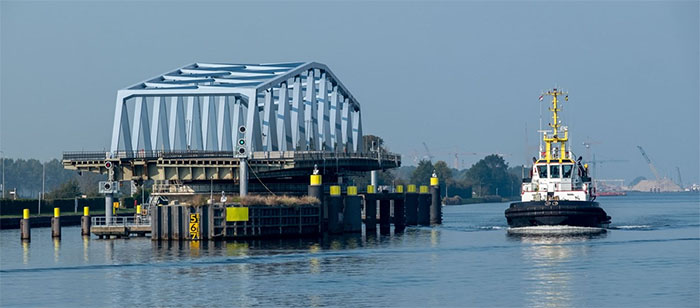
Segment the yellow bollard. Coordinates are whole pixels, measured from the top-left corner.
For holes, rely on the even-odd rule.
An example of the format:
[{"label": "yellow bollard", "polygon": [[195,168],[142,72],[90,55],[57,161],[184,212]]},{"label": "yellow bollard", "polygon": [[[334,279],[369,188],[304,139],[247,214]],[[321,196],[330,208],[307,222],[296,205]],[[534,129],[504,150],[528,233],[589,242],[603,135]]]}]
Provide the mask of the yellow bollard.
[{"label": "yellow bollard", "polygon": [[419,192],[422,193],[429,193],[429,191],[428,186],[422,185],[421,184]]},{"label": "yellow bollard", "polygon": [[141,205],[137,205],[136,208],[136,214],[139,215],[141,214]]},{"label": "yellow bollard", "polygon": [[437,186],[439,185],[439,181],[437,177],[431,177],[430,180],[430,186]]},{"label": "yellow bollard", "polygon": [[372,185],[367,185],[367,193],[370,194],[374,194],[375,192],[375,187]]},{"label": "yellow bollard", "polygon": [[320,175],[315,174],[310,176],[310,185],[321,185],[322,183],[322,176]]},{"label": "yellow bollard", "polygon": [[332,185],[330,188],[330,195],[333,196],[340,196],[341,194],[341,187],[337,185]]},{"label": "yellow bollard", "polygon": [[396,188],[396,192],[398,193],[402,193],[404,192],[404,188],[403,185],[397,185]]},{"label": "yellow bollard", "polygon": [[411,193],[416,193],[416,185],[412,184],[411,184],[406,188],[408,188],[408,192]]},{"label": "yellow bollard", "polygon": [[54,217],[58,218],[59,216],[60,218],[60,208],[56,207],[54,209]]},{"label": "yellow bollard", "polygon": [[84,215],[82,216],[90,216],[89,211],[89,209],[90,211],[89,206],[85,206],[84,209]]},{"label": "yellow bollard", "polygon": [[30,213],[29,209],[23,209],[23,219],[29,219],[30,217]]},{"label": "yellow bollard", "polygon": [[355,186],[348,186],[347,189],[347,195],[349,196],[353,196],[357,195],[357,187]]}]

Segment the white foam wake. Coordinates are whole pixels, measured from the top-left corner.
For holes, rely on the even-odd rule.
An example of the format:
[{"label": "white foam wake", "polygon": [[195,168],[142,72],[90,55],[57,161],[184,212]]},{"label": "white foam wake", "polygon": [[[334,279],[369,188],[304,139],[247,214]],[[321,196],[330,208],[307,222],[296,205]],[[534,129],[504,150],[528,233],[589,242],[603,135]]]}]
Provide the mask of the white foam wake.
[{"label": "white foam wake", "polygon": [[507,232],[511,234],[534,235],[559,235],[563,234],[567,235],[576,234],[596,234],[606,232],[604,228],[591,227],[569,226],[564,225],[560,226],[532,226],[526,227],[508,228]]},{"label": "white foam wake", "polygon": [[631,230],[638,229],[649,229],[652,227],[649,225],[625,225],[621,226],[616,226],[613,228],[618,229],[633,229]]}]

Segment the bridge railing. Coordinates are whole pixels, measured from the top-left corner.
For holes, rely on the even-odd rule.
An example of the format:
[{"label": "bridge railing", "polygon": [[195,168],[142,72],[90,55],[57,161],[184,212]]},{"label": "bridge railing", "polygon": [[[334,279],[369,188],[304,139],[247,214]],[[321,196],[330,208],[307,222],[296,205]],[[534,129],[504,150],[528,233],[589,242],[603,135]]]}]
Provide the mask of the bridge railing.
[{"label": "bridge railing", "polygon": [[[149,226],[151,223],[150,216],[140,216],[136,217],[130,216],[113,216],[109,221],[109,225],[114,226],[124,226],[128,227],[137,226]],[[91,222],[93,226],[104,226],[108,225],[107,220],[105,216],[91,216]]]},{"label": "bridge railing", "polygon": [[[152,159],[163,158],[167,159],[208,158],[232,158],[236,155],[230,151],[196,151],[192,150],[188,151],[123,151],[111,152],[85,151],[63,152],[63,160],[95,160],[118,159]],[[400,162],[401,156],[395,153],[381,152],[348,153],[340,152],[312,151],[266,151],[264,152],[255,152],[251,153],[249,159],[282,159],[307,160],[324,160],[347,159],[359,158],[383,160]]]}]

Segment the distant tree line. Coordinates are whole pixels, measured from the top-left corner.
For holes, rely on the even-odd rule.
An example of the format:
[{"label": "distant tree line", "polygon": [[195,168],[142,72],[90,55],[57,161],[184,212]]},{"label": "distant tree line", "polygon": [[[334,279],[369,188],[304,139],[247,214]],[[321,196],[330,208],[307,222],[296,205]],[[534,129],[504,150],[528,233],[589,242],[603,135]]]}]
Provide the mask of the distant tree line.
[{"label": "distant tree line", "polygon": [[[5,197],[10,198],[10,191],[16,190],[17,194],[17,198],[38,198],[42,190],[42,172],[45,167],[44,184],[45,199],[71,198],[77,196],[86,195],[89,197],[94,197],[98,196],[98,182],[107,178],[103,175],[95,174],[90,172],[79,174],[78,172],[64,169],[60,160],[54,159],[43,163],[36,159],[18,159],[4,158],[2,162],[4,166],[5,182],[6,189]],[[0,177],[0,184],[2,180]]]},{"label": "distant tree line", "polygon": [[[485,157],[467,169],[460,170],[449,167],[445,161],[438,161],[434,164],[428,160],[421,160],[416,167],[406,166],[395,169],[378,171],[378,186],[390,186],[414,184],[419,185],[427,185],[434,171],[440,180],[442,193],[443,196],[459,196],[463,198],[496,196],[504,198],[518,196],[520,192],[522,170],[520,166],[510,168],[507,162],[499,155],[493,154]],[[365,135],[363,139],[363,148],[365,152],[379,151],[383,153],[388,151],[382,138],[372,135]],[[367,175],[349,177],[349,184],[364,187],[370,184],[370,176]]]}]

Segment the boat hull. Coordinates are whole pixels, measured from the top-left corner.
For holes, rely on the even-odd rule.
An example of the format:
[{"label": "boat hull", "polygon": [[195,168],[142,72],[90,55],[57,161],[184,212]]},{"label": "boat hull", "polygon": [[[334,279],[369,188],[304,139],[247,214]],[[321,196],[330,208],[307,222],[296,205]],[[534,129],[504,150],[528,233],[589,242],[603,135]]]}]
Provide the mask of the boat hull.
[{"label": "boat hull", "polygon": [[506,209],[505,214],[508,224],[511,228],[535,226],[556,226],[560,225],[603,228],[607,227],[611,219],[603,209],[599,207],[598,202],[588,201],[578,201],[561,200],[557,201],[541,201],[519,202],[511,203],[510,207]]}]

